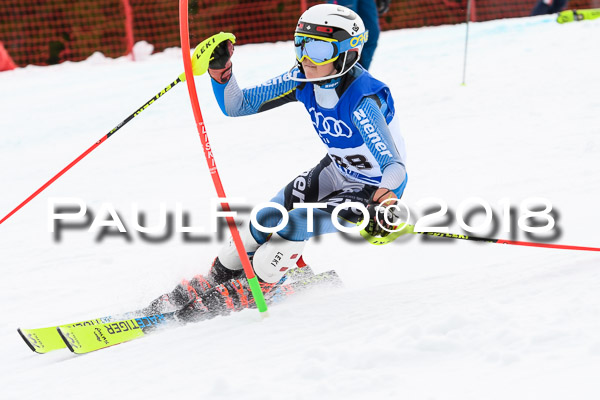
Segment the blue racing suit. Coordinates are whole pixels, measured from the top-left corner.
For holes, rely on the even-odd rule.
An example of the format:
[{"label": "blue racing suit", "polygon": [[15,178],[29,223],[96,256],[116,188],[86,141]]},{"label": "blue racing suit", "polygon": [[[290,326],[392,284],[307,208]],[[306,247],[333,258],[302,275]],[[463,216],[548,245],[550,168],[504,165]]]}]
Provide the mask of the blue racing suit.
[{"label": "blue racing suit", "polygon": [[[348,73],[323,85],[294,81],[294,77],[305,78],[297,67],[255,87],[240,89],[233,75],[227,83],[221,84],[213,80],[212,85],[218,104],[225,115],[236,117],[258,113],[296,101],[303,103],[321,140],[326,145],[328,155],[316,166],[301,174],[285,186],[272,200],[288,209],[290,220],[288,225],[278,234],[287,240],[300,241],[315,235],[337,231],[330,218],[333,208],[343,202],[356,201],[366,205],[372,193],[380,186],[393,190],[400,199],[406,185],[405,154],[404,142],[400,132],[393,99],[388,86],[374,78],[357,63]],[[303,208],[294,209],[293,203],[312,202],[327,203],[327,208],[314,210],[314,232],[308,232],[306,225],[307,210]],[[262,226],[277,226],[281,218],[279,211],[267,208],[260,211],[256,217]],[[356,223],[363,217],[360,212],[350,208],[339,213],[340,222],[348,224]],[[251,227],[252,234],[259,244],[268,240],[268,235]]]}]

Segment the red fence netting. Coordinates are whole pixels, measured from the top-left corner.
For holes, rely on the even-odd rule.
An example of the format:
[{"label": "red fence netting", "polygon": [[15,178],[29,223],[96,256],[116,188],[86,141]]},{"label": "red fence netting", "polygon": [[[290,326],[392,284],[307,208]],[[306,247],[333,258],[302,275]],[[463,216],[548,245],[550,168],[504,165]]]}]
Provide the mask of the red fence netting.
[{"label": "red fence netting", "polygon": [[[178,26],[178,0],[2,0],[0,7],[0,39],[11,58],[19,67],[30,64],[43,65],[55,64],[65,61],[81,61],[98,50],[108,57],[117,57],[130,53],[133,42],[146,41],[154,46],[155,52],[179,45]],[[220,31],[229,31],[235,33],[239,44],[290,40],[303,3],[310,7],[320,1],[278,0],[244,0],[200,1],[194,0],[189,3],[190,31],[197,41]],[[392,0],[390,11],[380,19],[382,30],[386,30],[461,23],[465,21],[467,0]],[[473,0],[472,20],[483,21],[495,19],[528,16],[536,0]],[[590,8],[592,0],[571,0],[568,8]]]}]

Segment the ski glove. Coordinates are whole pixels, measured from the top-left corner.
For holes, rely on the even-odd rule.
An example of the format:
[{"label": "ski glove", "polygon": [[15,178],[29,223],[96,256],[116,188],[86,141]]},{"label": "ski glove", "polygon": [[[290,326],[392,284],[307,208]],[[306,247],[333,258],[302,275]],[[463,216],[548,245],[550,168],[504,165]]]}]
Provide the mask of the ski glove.
[{"label": "ski glove", "polygon": [[208,71],[211,77],[216,81],[222,84],[229,82],[232,72],[232,66],[231,57],[234,51],[234,45],[229,39],[222,42],[213,50],[212,57],[209,63],[209,67]]},{"label": "ski glove", "polygon": [[389,207],[396,203],[397,196],[390,190],[386,188],[378,188],[371,196],[367,205],[367,210],[369,213],[369,222],[365,230],[370,236],[376,236],[385,237],[395,229],[400,222],[399,220],[400,216],[396,207]]},{"label": "ski glove", "polygon": [[379,16],[383,15],[389,11],[390,5],[390,0],[376,0],[376,5],[378,13]]}]

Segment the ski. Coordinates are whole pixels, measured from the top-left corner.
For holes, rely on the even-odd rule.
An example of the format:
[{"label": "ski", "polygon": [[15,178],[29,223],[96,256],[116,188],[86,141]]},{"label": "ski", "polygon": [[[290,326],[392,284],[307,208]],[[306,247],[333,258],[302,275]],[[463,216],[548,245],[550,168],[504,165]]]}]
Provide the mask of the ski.
[{"label": "ski", "polygon": [[145,317],[135,318],[95,325],[79,326],[58,326],[56,330],[64,345],[72,352],[76,354],[83,354],[129,341],[146,335],[160,325],[166,325],[168,322],[180,324],[175,312],[160,314]]},{"label": "ski", "polygon": [[[57,326],[28,329],[17,328],[19,334],[31,350],[39,354],[44,354],[56,350],[63,349],[67,347],[57,331]],[[109,316],[61,325],[62,327],[83,326],[92,326],[130,318],[141,313],[139,311],[126,313],[113,316]]]},{"label": "ski", "polygon": [[[60,335],[57,328],[60,327],[94,326],[139,317],[145,315],[141,309],[134,311],[77,322],[48,327],[27,329],[19,328],[17,330],[20,336],[31,350],[39,354],[44,354],[53,351],[67,348],[65,341]],[[314,276],[313,270],[302,261],[298,263],[298,268],[292,269],[286,276],[293,281],[297,281]]]},{"label": "ski", "polygon": [[[56,350],[67,348],[65,342],[57,330],[58,327],[94,326],[139,317],[144,315],[143,310],[137,310],[117,315],[108,316],[72,323],[63,324],[58,326],[54,326],[41,328],[26,329],[18,328],[17,330],[20,336],[31,350],[39,354],[44,354]],[[287,276],[293,280],[300,280],[314,275],[310,267],[303,263],[298,264],[299,268],[291,269]]]},{"label": "ski", "polygon": [[[132,318],[119,321],[103,323],[94,325],[80,325],[60,326],[55,328],[66,345],[74,354],[83,354],[102,349],[143,337],[162,328],[181,326],[190,322],[184,315],[182,310],[142,317]],[[270,303],[276,303],[294,293],[300,292],[323,284],[334,285],[340,285],[341,281],[335,271],[329,271],[323,273],[310,276],[305,275],[300,279],[290,284],[282,285],[282,293],[270,299]],[[217,315],[205,315],[199,321],[212,318]]]},{"label": "ski", "polygon": [[591,20],[595,19],[600,18],[600,7],[595,9],[577,10],[566,10],[559,13],[557,18],[557,22],[561,24],[570,22],[586,20]]}]

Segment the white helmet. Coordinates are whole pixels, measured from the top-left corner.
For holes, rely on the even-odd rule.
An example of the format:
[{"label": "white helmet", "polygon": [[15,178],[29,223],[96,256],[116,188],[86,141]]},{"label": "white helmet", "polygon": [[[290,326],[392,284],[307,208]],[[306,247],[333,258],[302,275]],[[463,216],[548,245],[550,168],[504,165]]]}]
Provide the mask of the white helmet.
[{"label": "white helmet", "polygon": [[[319,4],[308,9],[300,16],[295,32],[296,57],[298,66],[302,72],[301,61],[307,56],[314,64],[324,64],[333,62],[338,74],[312,80],[326,80],[340,76],[349,71],[358,61],[364,45],[368,38],[368,33],[361,18],[353,11],[348,8],[333,4]],[[312,48],[307,41],[317,42]],[[302,79],[302,81],[313,81],[308,79]]]}]

